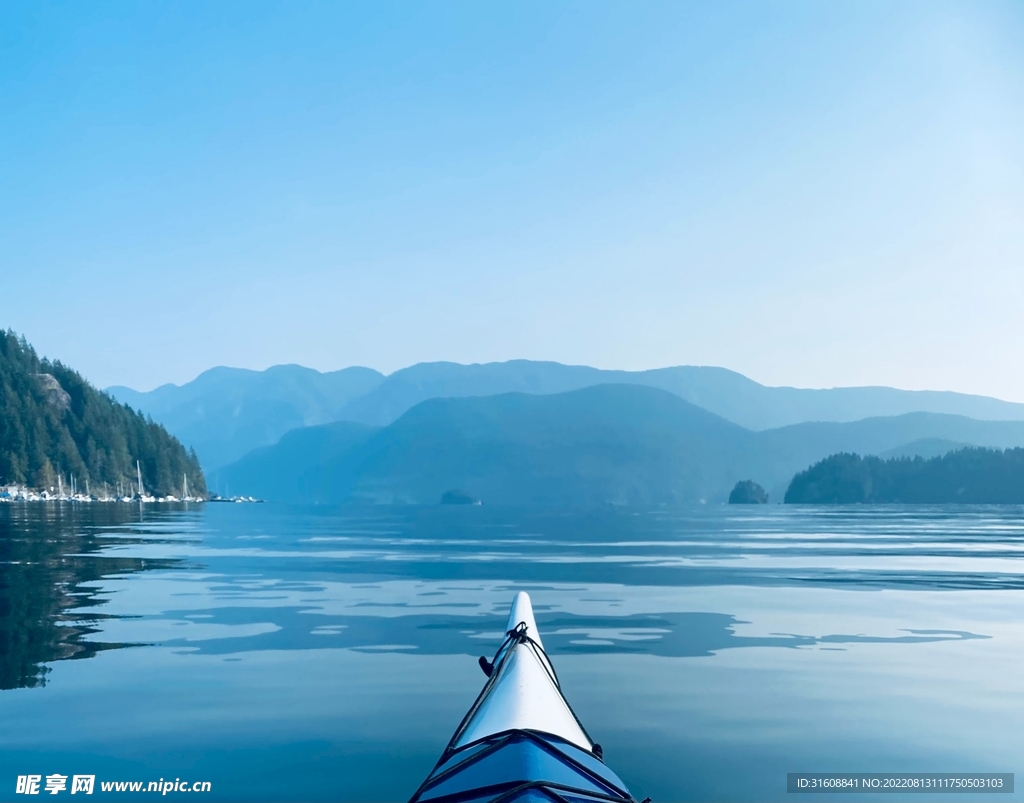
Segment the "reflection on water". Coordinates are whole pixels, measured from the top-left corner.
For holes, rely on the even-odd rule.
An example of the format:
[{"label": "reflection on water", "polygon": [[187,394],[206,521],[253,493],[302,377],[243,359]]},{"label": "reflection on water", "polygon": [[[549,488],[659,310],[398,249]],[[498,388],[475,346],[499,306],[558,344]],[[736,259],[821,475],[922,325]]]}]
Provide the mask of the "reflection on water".
[{"label": "reflection on water", "polygon": [[[163,640],[167,646],[192,646],[197,653],[228,654],[240,651],[335,648],[385,650],[416,650],[418,654],[475,656],[491,652],[502,639],[507,612],[472,619],[444,614],[424,614],[388,617],[324,616],[313,612],[287,608],[275,608],[269,624],[266,611],[225,607],[205,616],[233,627],[220,638],[210,629],[199,642],[193,634]],[[989,637],[964,631],[908,630],[899,635],[829,634],[821,635],[779,634],[760,636],[737,635],[735,625],[744,624],[728,613],[680,612],[657,615],[636,615],[616,617],[538,615],[538,627],[542,629],[545,645],[552,653],[639,653],[669,657],[708,656],[723,649],[751,647],[786,647],[791,648],[859,643],[920,643],[985,638]],[[245,626],[252,626],[247,636]]]},{"label": "reflection on water", "polygon": [[103,550],[115,542],[131,545],[131,524],[139,520],[139,513],[120,505],[106,505],[83,512],[81,505],[53,504],[0,504],[0,690],[43,685],[48,662],[91,657],[101,650],[124,645],[86,638],[101,631],[103,599],[97,588],[106,577],[131,575],[144,569],[168,569],[177,563],[171,560],[146,561],[136,557],[104,555]]},{"label": "reflection on water", "polygon": [[633,791],[662,800],[784,800],[786,771],[1016,771],[1024,749],[1024,633],[1024,512],[1019,508],[736,509],[529,511],[485,507],[336,509],[263,506],[112,506],[2,505],[0,511],[0,736],[0,792],[11,773],[83,771],[119,778],[188,775],[214,781],[215,800],[386,800],[405,799],[426,773],[483,682],[474,657],[494,654],[514,590],[531,590],[543,635],[571,702]]}]

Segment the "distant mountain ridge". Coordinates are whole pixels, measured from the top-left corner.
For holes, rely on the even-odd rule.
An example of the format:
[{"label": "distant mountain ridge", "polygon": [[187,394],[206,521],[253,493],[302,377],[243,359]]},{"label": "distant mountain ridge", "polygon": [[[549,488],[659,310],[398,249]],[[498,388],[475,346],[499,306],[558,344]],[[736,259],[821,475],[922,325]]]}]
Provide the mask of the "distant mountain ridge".
[{"label": "distant mountain ridge", "polygon": [[[218,473],[216,481],[279,501],[403,503],[439,503],[443,493],[457,486],[488,504],[672,504],[695,502],[731,477],[730,464],[741,459],[752,433],[662,390],[629,385],[599,385],[565,393],[538,395],[515,393],[479,397],[436,398],[420,403],[387,427],[352,431],[358,424],[343,422],[291,433],[278,444],[255,452]],[[297,482],[281,469],[301,464],[302,440],[312,451]],[[305,493],[288,499],[281,494],[283,489],[304,488]],[[326,441],[338,443],[339,449],[323,448]]]},{"label": "distant mountain ridge", "polygon": [[289,430],[339,420],[345,405],[353,398],[368,393],[384,379],[383,375],[368,368],[354,367],[326,373],[296,365],[281,365],[262,371],[220,367],[208,370],[191,382],[181,386],[167,384],[144,394],[118,385],[107,389],[118,400],[150,416],[196,450],[205,468],[214,468],[236,460],[253,449],[276,442]]},{"label": "distant mountain ridge", "polygon": [[891,449],[879,452],[877,456],[884,460],[894,458],[907,457],[911,458],[918,457],[926,459],[942,456],[950,452],[967,447],[967,443],[941,438],[922,438]]},{"label": "distant mountain ridge", "polygon": [[343,419],[380,426],[392,422],[414,405],[429,398],[495,395],[510,392],[545,394],[565,392],[599,384],[636,384],[662,389],[748,429],[761,430],[810,421],[849,421],[914,412],[937,412],[987,420],[1024,420],[1024,405],[992,398],[944,391],[908,391],[885,387],[860,387],[816,389],[765,386],[729,369],[706,366],[680,366],[631,372],[526,360],[513,360],[508,362],[465,365],[447,362],[420,363],[392,373],[367,395],[352,399],[342,410]]},{"label": "distant mountain ridge", "polygon": [[144,394],[120,386],[107,389],[115,398],[153,417],[197,451],[205,467],[212,469],[227,465],[253,449],[275,443],[290,429],[338,421],[349,421],[379,427],[393,423],[414,406],[429,399],[486,396],[515,392],[543,395],[562,393],[602,384],[633,384],[661,389],[749,430],[764,430],[812,421],[841,422],[916,412],[949,414],[984,420],[1024,420],[1024,405],[985,397],[938,391],[907,391],[881,387],[860,387],[819,390],[764,386],[725,368],[684,366],[633,372],[516,359],[508,362],[465,365],[448,362],[420,363],[385,376],[368,368],[350,368],[325,374],[295,365],[274,367],[261,372],[216,367],[183,386],[166,385]]},{"label": "distant mountain ridge", "polygon": [[836,452],[879,453],[926,439],[1004,447],[1024,446],[1024,421],[978,421],[960,416],[916,413],[851,422],[806,423],[758,432],[739,426],[663,390],[637,385],[597,385],[560,394],[536,395],[521,393],[459,398],[436,398],[421,402],[387,427],[376,428],[347,421],[290,432],[276,445],[260,449],[210,475],[213,487],[284,502],[376,502],[437,503],[445,490],[459,488],[488,504],[669,504],[724,501],[737,480],[752,479],[765,487],[773,499],[781,500],[793,474]]}]

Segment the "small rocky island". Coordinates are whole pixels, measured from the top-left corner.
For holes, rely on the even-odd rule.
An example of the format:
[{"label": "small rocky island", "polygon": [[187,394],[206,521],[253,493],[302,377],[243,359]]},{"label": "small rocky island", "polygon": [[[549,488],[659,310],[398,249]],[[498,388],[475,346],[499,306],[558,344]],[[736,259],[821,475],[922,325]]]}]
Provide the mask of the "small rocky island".
[{"label": "small rocky island", "polygon": [[442,494],[440,503],[443,505],[480,505],[481,501],[464,491],[459,489],[451,489]]},{"label": "small rocky island", "polygon": [[746,480],[737,482],[729,496],[728,504],[768,504],[768,495],[764,488],[752,480]]}]

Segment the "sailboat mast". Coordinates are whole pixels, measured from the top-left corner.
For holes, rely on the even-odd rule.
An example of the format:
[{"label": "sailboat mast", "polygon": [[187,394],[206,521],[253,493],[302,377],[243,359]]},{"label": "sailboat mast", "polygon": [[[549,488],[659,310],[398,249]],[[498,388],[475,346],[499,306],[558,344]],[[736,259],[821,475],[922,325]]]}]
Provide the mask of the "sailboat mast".
[{"label": "sailboat mast", "polygon": [[140,498],[144,495],[142,479],[140,462],[137,460],[138,491]]}]

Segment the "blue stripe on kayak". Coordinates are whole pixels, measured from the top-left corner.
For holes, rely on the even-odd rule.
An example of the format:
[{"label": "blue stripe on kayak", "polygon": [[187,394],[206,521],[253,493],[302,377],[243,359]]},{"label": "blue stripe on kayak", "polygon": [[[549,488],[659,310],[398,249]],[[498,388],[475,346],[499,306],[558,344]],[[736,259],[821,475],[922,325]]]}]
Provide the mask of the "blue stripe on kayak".
[{"label": "blue stripe on kayak", "polygon": [[430,777],[434,777],[442,773],[447,771],[457,764],[464,762],[473,755],[496,744],[496,740],[491,738],[472,743],[450,754],[448,759],[439,765],[431,772]]},{"label": "blue stripe on kayak", "polygon": [[446,754],[412,799],[411,803],[468,803],[498,799],[505,803],[516,801],[564,801],[574,798],[580,801],[606,800],[633,801],[632,797],[620,779],[605,764],[590,753],[560,738],[536,732],[518,730],[500,733]]},{"label": "blue stripe on kayak", "polygon": [[533,787],[523,790],[517,794],[505,798],[506,803],[557,803],[558,799],[542,788]]}]

